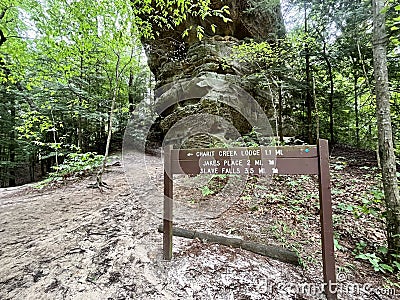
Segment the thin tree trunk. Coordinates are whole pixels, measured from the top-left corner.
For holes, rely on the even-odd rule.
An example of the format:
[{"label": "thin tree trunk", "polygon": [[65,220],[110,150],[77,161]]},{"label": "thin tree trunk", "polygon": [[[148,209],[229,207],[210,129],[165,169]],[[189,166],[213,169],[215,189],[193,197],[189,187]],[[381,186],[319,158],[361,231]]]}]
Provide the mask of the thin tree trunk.
[{"label": "thin tree trunk", "polygon": [[[306,78],[306,100],[307,124],[307,133],[308,143],[311,144],[313,143],[312,124],[312,111],[313,107],[312,102],[311,87],[310,54],[309,46],[306,42],[305,49],[305,56]],[[308,31],[307,17],[307,14],[306,3],[304,5],[305,21],[304,22],[305,30],[306,35]]]},{"label": "thin tree trunk", "polygon": [[134,103],[134,91],[133,93],[134,85],[134,76],[133,67],[131,67],[130,70],[130,72],[128,84],[128,94],[129,112],[132,113],[133,113],[135,104]]},{"label": "thin tree trunk", "polygon": [[[135,83],[137,80],[135,82],[134,77],[135,77],[134,73],[134,69],[132,65],[130,68],[130,72],[128,84],[128,94],[129,112],[132,114],[137,104],[135,101],[134,93]],[[135,53],[135,46],[132,46],[131,50],[130,61],[132,61],[134,53]],[[140,54],[138,57],[138,63],[140,63]]]},{"label": "thin tree trunk", "polygon": [[120,55],[118,53],[117,56],[117,60],[115,68],[115,81],[114,86],[112,89],[112,96],[111,107],[109,112],[108,121],[108,133],[106,145],[105,152],[103,160],[102,165],[97,175],[97,184],[100,188],[100,186],[104,186],[104,182],[102,180],[102,176],[105,170],[106,162],[109,154],[109,150],[112,136],[112,130],[113,122],[112,122],[114,111],[115,106],[118,92],[119,78]]},{"label": "thin tree trunk", "polygon": [[388,259],[393,260],[392,254],[400,255],[400,197],[396,174],[396,164],[393,145],[391,120],[390,111],[390,96],[388,86],[387,51],[387,39],[385,21],[385,15],[383,11],[384,5],[384,0],[373,0],[373,15],[374,19],[373,26],[373,53],[374,69],[376,101],[376,106],[378,133],[379,154],[381,162],[382,177],[386,206],[387,235],[388,247]]},{"label": "thin tree trunk", "polygon": [[323,56],[327,66],[330,85],[329,102],[329,121],[330,127],[329,125],[330,133],[330,144],[332,147],[335,143],[334,128],[334,119],[333,115],[334,107],[333,99],[334,93],[334,83],[332,70],[332,66],[328,56],[326,52],[326,44],[324,41],[323,52]]},{"label": "thin tree trunk", "polygon": [[282,118],[283,102],[282,89],[282,85],[283,84],[279,83],[279,99],[278,116],[278,132],[280,141],[282,144],[284,140],[283,137],[283,122]]},{"label": "thin tree trunk", "polygon": [[[85,151],[83,143],[83,137],[82,120],[81,111],[79,111],[78,119],[77,123],[78,123],[77,129],[78,141],[78,147],[82,152],[86,152]],[[83,83],[82,85],[83,79],[83,75],[84,69],[83,71],[84,59],[83,57],[84,53],[82,49],[80,52],[80,88],[82,91],[83,87]],[[83,98],[79,97],[79,105],[78,109],[81,110],[82,108],[82,99]]]},{"label": "thin tree trunk", "polygon": [[53,112],[53,109],[51,109],[51,113],[53,125],[52,131],[53,133],[53,141],[55,145],[55,162],[57,167],[59,164],[58,154],[58,150],[56,146],[57,142],[57,134],[55,124],[55,120]]},{"label": "thin tree trunk", "polygon": [[315,106],[316,122],[316,139],[318,140],[320,137],[320,127],[319,116],[319,112],[316,99],[315,79],[314,76],[312,81],[313,83],[312,89],[313,91],[313,101]]},{"label": "thin tree trunk", "polygon": [[31,155],[29,155],[29,168],[30,182],[34,182],[35,180],[35,165],[36,161],[35,158],[35,154]]},{"label": "thin tree trunk", "polygon": [[16,156],[15,150],[16,148],[16,142],[15,127],[16,109],[15,105],[16,105],[14,96],[13,95],[9,95],[10,99],[10,106],[11,124],[12,128],[10,132],[10,136],[9,157],[10,164],[9,173],[10,176],[9,181],[9,186],[11,187],[16,186],[15,170]]},{"label": "thin tree trunk", "polygon": [[358,81],[358,76],[356,70],[354,66],[354,104],[355,116],[356,134],[356,146],[359,147],[360,141],[360,136],[359,121],[359,117],[358,98],[358,85],[357,87]]}]

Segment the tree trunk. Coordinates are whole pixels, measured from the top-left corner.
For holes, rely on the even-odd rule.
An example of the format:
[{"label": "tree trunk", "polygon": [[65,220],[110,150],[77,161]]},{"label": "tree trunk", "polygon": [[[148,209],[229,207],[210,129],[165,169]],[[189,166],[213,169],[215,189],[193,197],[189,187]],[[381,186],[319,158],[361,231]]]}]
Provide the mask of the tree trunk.
[{"label": "tree trunk", "polygon": [[354,104],[355,116],[356,134],[356,146],[359,147],[360,141],[359,130],[360,132],[359,125],[359,118],[358,99],[358,87],[357,89],[358,77],[356,67],[354,64]]},{"label": "tree trunk", "polygon": [[324,41],[323,52],[323,56],[327,66],[330,85],[329,104],[329,115],[330,143],[331,147],[335,144],[334,129],[334,119],[333,115],[334,105],[333,101],[334,91],[334,83],[332,70],[332,66],[328,56],[326,52],[326,44]]},{"label": "tree trunk", "polygon": [[16,106],[14,95],[9,95],[10,99],[10,109],[11,125],[12,127],[10,132],[10,136],[9,157],[10,164],[9,173],[10,176],[9,181],[9,186],[12,187],[16,186],[15,170],[16,156],[15,150],[16,148],[15,122],[16,114],[16,109],[15,104]]},{"label": "tree trunk", "polygon": [[313,83],[312,89],[313,91],[313,100],[315,107],[314,106],[315,111],[316,121],[316,139],[319,140],[320,136],[320,128],[319,115],[318,104],[317,106],[316,95],[315,83],[315,79],[314,76],[312,81]]},{"label": "tree trunk", "polygon": [[379,156],[380,156],[383,185],[385,197],[387,214],[386,213],[387,225],[388,259],[393,261],[393,257],[389,254],[400,254],[400,198],[396,174],[396,164],[393,145],[391,120],[390,111],[390,96],[388,87],[387,50],[387,37],[385,23],[384,4],[384,0],[373,0],[373,15],[374,19],[373,28],[373,47],[374,75],[376,83],[375,89],[376,97],[376,106],[378,133]]},{"label": "tree trunk", "polygon": [[[85,152],[83,141],[82,114],[81,110],[83,106],[82,105],[82,99],[79,95],[79,104],[78,109],[79,111],[77,123],[78,124],[77,128],[78,142],[78,148],[83,152]],[[80,81],[79,85],[81,90],[83,90],[83,80],[84,72],[83,68],[84,64],[84,59],[83,54],[84,56],[84,52],[82,49],[80,52]]]},{"label": "tree trunk", "polygon": [[[134,69],[132,65],[130,68],[130,71],[128,85],[128,94],[129,112],[132,114],[135,109],[136,104],[135,101],[134,88],[135,90]],[[134,53],[135,53],[135,46],[132,46],[130,58],[130,61],[132,61]],[[140,63],[140,54],[138,58],[138,63]]]},{"label": "tree trunk", "polygon": [[[311,78],[310,55],[310,51],[308,43],[306,43],[305,48],[305,57],[306,79],[306,100],[307,124],[306,126],[307,130],[307,134],[308,142],[309,144],[313,144],[312,124],[312,111],[313,107],[312,100],[311,88],[312,90],[311,83]],[[307,34],[308,30],[307,15],[306,2],[304,6],[305,17],[304,21],[305,33]]]},{"label": "tree trunk", "polygon": [[108,121],[108,132],[106,145],[105,152],[103,160],[102,165],[97,175],[97,184],[99,187],[104,186],[104,183],[102,179],[102,176],[105,170],[106,162],[109,154],[109,150],[112,136],[112,129],[113,123],[112,121],[118,93],[120,70],[119,71],[120,65],[120,56],[121,55],[117,54],[117,60],[115,68],[115,82],[113,87],[111,87],[112,89],[112,96],[111,107],[109,112]]},{"label": "tree trunk", "polygon": [[129,112],[132,114],[134,110],[135,106],[134,99],[134,91],[133,93],[134,85],[134,76],[133,67],[131,67],[130,70],[130,72],[128,84],[128,94]]},{"label": "tree trunk", "polygon": [[283,119],[282,115],[283,107],[283,100],[282,89],[282,85],[283,84],[279,83],[279,98],[278,117],[278,133],[281,144],[284,140],[283,137]]}]

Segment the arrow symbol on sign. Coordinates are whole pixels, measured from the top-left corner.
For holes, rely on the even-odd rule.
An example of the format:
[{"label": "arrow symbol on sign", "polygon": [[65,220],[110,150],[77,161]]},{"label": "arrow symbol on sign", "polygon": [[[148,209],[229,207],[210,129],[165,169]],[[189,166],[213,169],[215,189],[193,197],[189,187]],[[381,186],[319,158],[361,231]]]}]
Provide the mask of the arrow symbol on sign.
[{"label": "arrow symbol on sign", "polygon": [[193,153],[188,153],[187,156],[193,156]]}]

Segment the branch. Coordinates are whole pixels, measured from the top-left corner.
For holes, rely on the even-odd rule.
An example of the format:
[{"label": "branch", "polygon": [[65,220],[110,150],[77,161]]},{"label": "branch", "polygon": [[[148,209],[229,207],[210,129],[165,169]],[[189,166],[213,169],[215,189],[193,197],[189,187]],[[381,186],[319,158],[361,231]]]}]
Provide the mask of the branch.
[{"label": "branch", "polygon": [[[206,241],[212,243],[216,243],[235,248],[240,248],[248,251],[275,259],[283,262],[288,263],[295,265],[299,265],[299,259],[298,255],[294,252],[277,246],[266,245],[249,241],[245,241],[239,238],[232,238],[205,233],[198,232],[190,230],[186,230],[181,228],[173,227],[173,235],[186,238],[193,239],[199,238],[202,241]],[[163,226],[161,225],[158,229],[159,232],[163,232]]]},{"label": "branch", "polygon": [[25,37],[14,35],[10,35],[12,36],[7,36],[7,39],[12,38],[24,39]]}]

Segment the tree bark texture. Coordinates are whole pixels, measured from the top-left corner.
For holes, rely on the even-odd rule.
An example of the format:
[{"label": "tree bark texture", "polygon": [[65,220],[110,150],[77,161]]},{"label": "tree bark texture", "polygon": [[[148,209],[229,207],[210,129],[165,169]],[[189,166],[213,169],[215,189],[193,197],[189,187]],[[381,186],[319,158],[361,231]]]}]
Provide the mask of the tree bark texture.
[{"label": "tree bark texture", "polygon": [[357,87],[358,83],[358,77],[357,72],[355,66],[354,68],[354,104],[355,116],[356,134],[356,145],[358,148],[360,143],[360,139],[359,118],[358,97],[358,91]]},{"label": "tree bark texture", "polygon": [[373,0],[373,15],[374,19],[373,28],[373,52],[376,102],[376,108],[378,132],[378,137],[379,153],[381,164],[382,178],[386,204],[387,213],[386,217],[387,221],[387,235],[389,254],[388,258],[391,260],[390,254],[400,254],[400,199],[396,173],[396,164],[393,145],[392,131],[390,111],[390,95],[388,86],[387,49],[387,38],[385,22],[385,15],[383,11],[384,5],[384,0]]},{"label": "tree bark texture", "polygon": [[97,184],[99,187],[104,186],[104,183],[102,179],[102,175],[103,175],[105,170],[107,159],[109,155],[109,151],[111,142],[112,134],[113,121],[114,111],[116,104],[120,74],[121,73],[119,69],[120,67],[120,56],[121,55],[117,54],[117,61],[115,67],[115,82],[113,85],[111,82],[112,96],[111,105],[108,117],[108,131],[104,157],[103,160],[102,165],[97,175]]},{"label": "tree bark texture", "polygon": [[[306,88],[305,103],[307,115],[307,122],[306,126],[307,130],[307,138],[309,144],[313,144],[313,123],[312,125],[313,120],[312,115],[313,107],[311,90],[312,90],[311,74],[310,55],[310,48],[307,42],[305,45],[305,62],[306,84]],[[306,4],[304,7],[304,29],[306,34],[308,33],[307,10]]]},{"label": "tree bark texture", "polygon": [[332,65],[330,61],[329,55],[327,54],[326,47],[326,43],[324,42],[323,52],[323,56],[327,66],[330,86],[329,101],[329,122],[330,140],[330,144],[332,147],[335,143],[334,128],[334,118],[333,114],[334,110],[334,100],[333,102],[334,94],[334,82],[332,69]]}]

